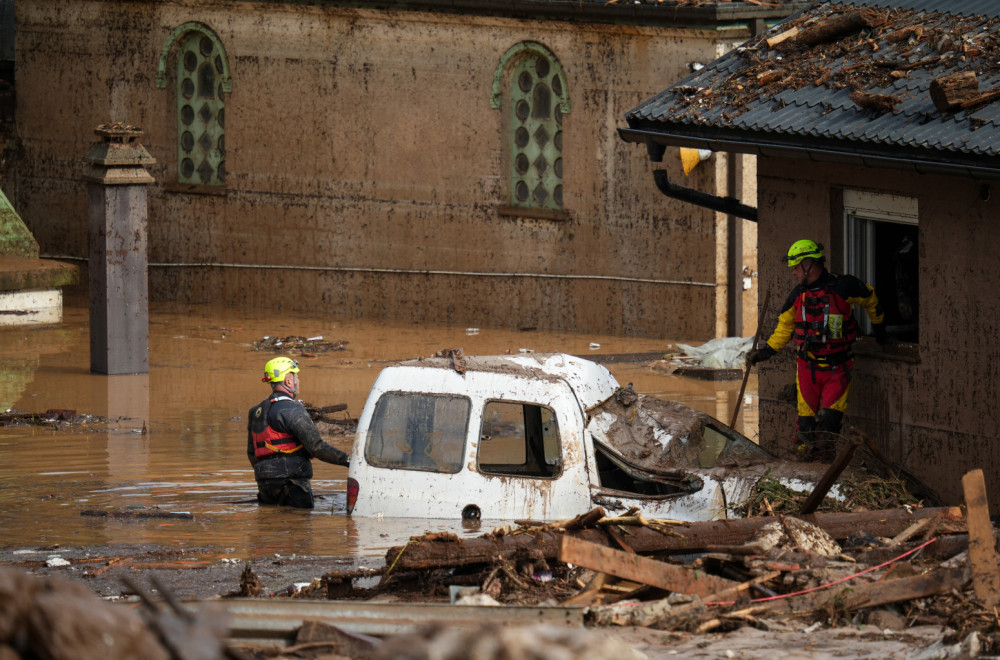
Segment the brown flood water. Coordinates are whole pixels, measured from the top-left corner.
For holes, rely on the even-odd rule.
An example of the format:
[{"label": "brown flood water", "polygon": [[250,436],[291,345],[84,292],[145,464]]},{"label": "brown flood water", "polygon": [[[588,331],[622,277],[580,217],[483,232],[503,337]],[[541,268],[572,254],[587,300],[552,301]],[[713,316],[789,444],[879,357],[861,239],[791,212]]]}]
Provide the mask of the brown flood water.
[{"label": "brown flood water", "polygon": [[[301,358],[302,399],[317,407],[346,402],[350,415],[358,416],[378,371],[390,361],[430,355],[443,348],[462,347],[466,354],[497,354],[527,348],[539,352],[560,351],[584,356],[669,351],[673,341],[484,328],[470,335],[465,326],[332,319],[329,315],[257,312],[206,306],[152,305],[150,312],[150,374],[133,376],[107,376],[90,373],[88,312],[85,305],[70,302],[60,325],[22,328],[0,328],[0,410],[39,412],[57,408],[108,418],[107,425],[84,425],[58,430],[37,426],[0,427],[0,547],[81,546],[112,544],[154,544],[177,548],[202,548],[211,554],[249,559],[277,554],[365,558],[384,556],[385,550],[425,531],[449,529],[470,537],[491,530],[495,521],[483,521],[481,529],[463,528],[458,521],[355,519],[344,515],[346,468],[314,462],[317,509],[306,511],[256,506],[253,474],[245,456],[245,415],[269,390],[259,379],[264,363],[275,354],[253,351],[253,343],[265,336],[322,336],[329,341],[346,341],[347,350]],[[608,364],[622,385],[632,381],[636,390],[685,403],[729,423],[741,381],[710,382],[659,373],[642,364]],[[192,513],[193,519],[111,519],[80,515],[84,511],[122,511],[155,508],[161,511]],[[756,376],[752,376],[737,427],[756,440]],[[332,443],[347,451],[352,438],[334,438]]]}]

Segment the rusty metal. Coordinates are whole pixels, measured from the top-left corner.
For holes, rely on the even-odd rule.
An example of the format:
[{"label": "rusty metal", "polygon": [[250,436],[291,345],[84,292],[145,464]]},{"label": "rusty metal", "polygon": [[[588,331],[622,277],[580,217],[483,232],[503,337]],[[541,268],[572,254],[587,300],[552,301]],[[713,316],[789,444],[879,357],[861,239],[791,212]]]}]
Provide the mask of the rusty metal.
[{"label": "rusty metal", "polygon": [[296,631],[307,621],[321,621],[350,632],[382,637],[412,631],[425,624],[436,621],[446,621],[449,626],[470,627],[489,622],[507,624],[528,624],[541,623],[582,627],[584,607],[542,607],[520,606],[489,607],[426,603],[390,603],[343,601],[228,599],[190,602],[185,605],[198,614],[202,609],[225,608],[230,618],[230,643],[259,647],[284,647],[294,641]]}]

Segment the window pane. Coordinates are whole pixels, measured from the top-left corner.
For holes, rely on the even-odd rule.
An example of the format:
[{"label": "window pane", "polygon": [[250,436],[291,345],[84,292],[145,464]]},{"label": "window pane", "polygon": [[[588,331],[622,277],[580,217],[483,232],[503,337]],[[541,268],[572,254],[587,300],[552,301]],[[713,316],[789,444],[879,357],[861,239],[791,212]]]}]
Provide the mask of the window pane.
[{"label": "window pane", "polygon": [[478,466],[483,473],[528,477],[551,477],[561,472],[559,435],[555,417],[552,410],[538,405],[503,402],[489,402],[484,409],[478,453]]},{"label": "window pane", "polygon": [[191,32],[181,41],[177,67],[178,129],[177,134],[178,182],[205,185],[222,185],[225,179],[224,100],[222,89],[222,74],[225,68],[220,52],[214,40],[203,33]]},{"label": "window pane", "polygon": [[[562,209],[562,167],[553,167],[561,159],[562,143],[561,125],[562,119],[558,95],[563,89],[562,72],[558,65],[539,53],[532,52],[525,55],[515,66],[510,89],[510,126],[511,136],[509,173],[511,204],[537,208]],[[552,90],[560,90],[554,98]]]},{"label": "window pane", "polygon": [[449,473],[457,473],[461,469],[471,401],[463,397],[392,393],[386,393],[378,401],[370,426],[365,449],[365,459],[372,465],[391,468]]},{"label": "window pane", "polygon": [[[919,339],[919,286],[918,227],[915,216],[912,222],[892,221],[902,214],[880,213],[878,209],[871,213],[862,210],[848,209],[846,227],[846,271],[873,286],[885,316],[886,329],[893,338],[905,342],[917,343]],[[864,309],[859,306],[853,310],[862,332],[866,334],[872,331],[871,324]],[[893,211],[890,201],[887,210]]]}]

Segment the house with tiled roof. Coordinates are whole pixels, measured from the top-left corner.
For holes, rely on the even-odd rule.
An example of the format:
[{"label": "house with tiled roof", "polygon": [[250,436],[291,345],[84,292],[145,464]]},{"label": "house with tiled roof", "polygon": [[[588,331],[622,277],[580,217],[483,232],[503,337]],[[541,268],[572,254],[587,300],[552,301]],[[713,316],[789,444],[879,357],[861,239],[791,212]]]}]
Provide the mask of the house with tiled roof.
[{"label": "house with tiled roof", "polygon": [[[961,476],[972,468],[983,468],[992,501],[1000,501],[1000,407],[1000,299],[992,286],[1000,283],[1000,95],[1000,5],[983,0],[844,0],[815,3],[753,38],[628,111],[621,138],[644,146],[653,163],[650,174],[670,194],[691,204],[727,205],[758,224],[760,290],[772,292],[770,309],[760,309],[764,337],[774,328],[779,304],[795,284],[781,260],[792,241],[808,237],[825,245],[830,270],[852,273],[873,284],[884,307],[893,344],[883,351],[868,337],[858,343],[847,421],[871,440],[872,448],[892,464],[907,469],[951,503],[961,501]],[[660,164],[681,147],[756,157],[757,204],[741,204],[672,180]],[[790,444],[797,412],[787,385],[795,381],[791,348],[759,368],[761,443],[777,451]]]},{"label": "house with tiled roof", "polygon": [[[143,129],[142,143],[154,159],[148,192],[149,300],[214,303],[283,310],[326,310],[337,316],[405,319],[692,340],[737,333],[754,315],[755,287],[743,288],[756,248],[752,224],[734,241],[722,214],[658,196],[652,179],[634,189],[646,157],[616,138],[617,118],[640,101],[806,5],[803,0],[773,2],[682,0],[20,0],[0,0],[0,7],[15,7],[13,26],[4,21],[0,46],[12,43],[14,80],[16,108],[0,170],[0,183],[46,255],[86,264],[87,190],[81,174],[97,126],[118,122]],[[752,176],[750,166],[734,171],[721,156],[701,163],[688,176],[701,187],[722,195]]]}]

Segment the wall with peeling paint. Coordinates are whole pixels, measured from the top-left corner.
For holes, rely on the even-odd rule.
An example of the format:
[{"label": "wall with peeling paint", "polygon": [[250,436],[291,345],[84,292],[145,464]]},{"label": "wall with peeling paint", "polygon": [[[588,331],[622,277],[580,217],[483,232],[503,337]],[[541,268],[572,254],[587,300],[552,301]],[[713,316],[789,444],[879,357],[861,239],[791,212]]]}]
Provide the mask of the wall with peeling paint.
[{"label": "wall with peeling paint", "polygon": [[[843,245],[835,238],[844,219],[839,192],[846,188],[918,198],[919,209],[919,344],[889,356],[868,337],[858,345],[846,424],[860,429],[870,437],[881,454],[908,469],[943,496],[948,504],[962,503],[961,476],[974,468],[983,468],[991,502],[1000,502],[1000,447],[995,441],[1000,415],[995,403],[1000,385],[1000,365],[992,356],[1000,339],[1000,299],[991,293],[999,283],[994,246],[1000,242],[1000,203],[994,193],[984,200],[981,181],[956,177],[933,176],[767,158],[759,160],[760,222],[760,263],[762,288],[773,287],[781,301],[795,284],[780,258],[794,240],[809,237],[828,245],[828,264],[838,271]],[[762,444],[774,449],[790,446],[795,424],[794,400],[788,401],[781,391],[795,379],[793,351],[788,346],[780,355],[760,367],[760,423]],[[781,302],[773,302],[764,331],[773,330]]]},{"label": "wall with peeling paint", "polygon": [[[726,333],[726,223],[718,214],[667,199],[655,188],[646,152],[617,138],[625,111],[687,73],[686,62],[708,62],[749,36],[743,29],[725,32],[377,10],[277,2],[155,2],[24,0],[17,3],[17,121],[25,156],[4,176],[3,185],[47,255],[86,256],[86,198],[82,164],[97,125],[117,120],[145,129],[144,144],[156,160],[149,200],[150,299],[291,309],[325,308],[338,315],[446,320],[471,325],[533,327],[703,341]],[[502,215],[505,197],[503,115],[489,104],[494,71],[506,50],[524,40],[538,41],[557,55],[566,75],[572,109],[563,122],[565,220]],[[191,20],[203,23],[216,32],[228,53],[234,88],[226,98],[226,188],[214,191],[187,189],[176,184],[176,107],[171,58],[166,90],[155,85],[159,55],[171,30]],[[698,189],[725,195],[724,157],[702,164],[685,179],[674,149],[665,163],[673,179]],[[744,293],[745,334],[752,334],[755,324],[755,287]],[[755,242],[750,225],[744,252],[752,270]],[[754,180],[753,159],[745,159],[747,182]]]}]

